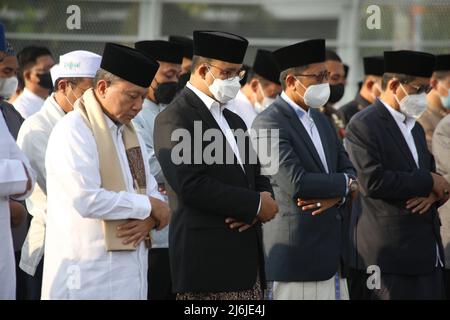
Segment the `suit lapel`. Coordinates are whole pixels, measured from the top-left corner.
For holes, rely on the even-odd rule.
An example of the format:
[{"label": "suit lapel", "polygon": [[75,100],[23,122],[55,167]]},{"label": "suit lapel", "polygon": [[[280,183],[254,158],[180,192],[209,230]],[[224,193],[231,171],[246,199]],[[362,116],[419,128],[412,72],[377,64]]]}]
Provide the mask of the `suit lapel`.
[{"label": "suit lapel", "polygon": [[428,148],[426,144],[426,140],[420,135],[419,130],[417,130],[417,124],[418,126],[417,122],[416,124],[412,130],[412,133],[417,150],[419,162],[419,167],[421,168],[425,168],[430,169],[429,167],[429,163],[425,162],[425,158],[428,152]]},{"label": "suit lapel", "polygon": [[303,141],[317,165],[324,173],[325,169],[315,148],[314,144],[306,130],[295,112],[291,106],[285,101],[280,97],[278,97],[276,102],[282,112],[286,115],[289,120],[290,124],[297,133],[302,142]]},{"label": "suit lapel", "polygon": [[382,103],[377,100],[377,109],[380,115],[386,122],[385,122],[387,130],[392,137],[394,141],[406,158],[411,166],[416,167],[416,163],[404,137],[400,129],[392,116],[386,108],[383,103]]},{"label": "suit lapel", "polygon": [[[190,105],[195,108],[203,121],[210,128],[202,128],[202,135],[207,129],[211,128],[219,130],[222,135],[222,138],[224,142],[224,162],[226,159],[226,152],[230,152],[233,153],[235,165],[239,167],[239,171],[245,174],[242,169],[238,161],[236,156],[227,140],[225,135],[216,121],[210,111],[200,98],[191,90],[185,86],[184,92],[185,91],[186,98]],[[229,125],[232,130],[236,129],[229,119],[224,114],[225,118]],[[247,169],[244,163],[244,170],[248,170]],[[246,162],[244,159],[240,159],[245,163]],[[242,155],[241,150],[239,151]]]}]

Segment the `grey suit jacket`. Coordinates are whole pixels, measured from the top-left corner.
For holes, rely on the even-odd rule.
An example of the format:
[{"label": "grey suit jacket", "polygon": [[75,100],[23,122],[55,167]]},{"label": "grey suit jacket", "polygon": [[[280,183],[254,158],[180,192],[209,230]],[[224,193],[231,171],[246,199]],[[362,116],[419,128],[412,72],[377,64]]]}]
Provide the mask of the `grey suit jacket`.
[{"label": "grey suit jacket", "polygon": [[[329,173],[326,172],[313,143],[294,110],[279,96],[272,105],[258,116],[253,123],[253,143],[260,142],[266,138],[269,132],[261,129],[279,129],[279,167],[277,172],[269,176],[279,208],[279,212],[275,219],[263,225],[263,235],[266,259],[266,272],[268,280],[281,281],[320,281],[329,279],[337,272],[342,256],[344,243],[343,220],[343,206],[335,206],[316,216],[312,216],[312,211],[301,212],[297,206],[297,198],[309,199],[342,197],[346,196],[347,187],[344,173],[355,176],[355,171],[334,129],[326,117],[316,110],[311,110],[311,115],[318,129],[329,169]],[[261,159],[261,150],[257,150]]]},{"label": "grey suit jacket", "polygon": [[[432,149],[436,164],[436,171],[445,177],[446,180],[450,182],[450,115],[448,115],[442,119],[437,126],[434,132],[432,140]],[[450,268],[450,201],[448,201],[438,209],[441,221],[441,235],[445,253],[446,268]]]}]

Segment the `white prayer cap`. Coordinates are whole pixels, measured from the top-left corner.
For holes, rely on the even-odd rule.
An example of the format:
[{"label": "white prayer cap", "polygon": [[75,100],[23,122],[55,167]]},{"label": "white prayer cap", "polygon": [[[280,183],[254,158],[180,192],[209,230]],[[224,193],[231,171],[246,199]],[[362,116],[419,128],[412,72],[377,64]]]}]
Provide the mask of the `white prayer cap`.
[{"label": "white prayer cap", "polygon": [[100,67],[102,57],[101,56],[91,52],[82,50],[79,50],[70,52],[59,57],[59,64],[52,67],[50,71],[53,84],[55,84],[56,80],[60,78],[94,78],[97,71]]}]

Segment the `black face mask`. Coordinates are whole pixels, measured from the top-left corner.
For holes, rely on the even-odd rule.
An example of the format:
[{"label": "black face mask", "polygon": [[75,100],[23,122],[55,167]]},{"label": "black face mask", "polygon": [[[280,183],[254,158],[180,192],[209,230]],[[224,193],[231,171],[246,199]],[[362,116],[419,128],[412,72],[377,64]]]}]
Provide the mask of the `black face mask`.
[{"label": "black face mask", "polygon": [[332,103],[336,103],[337,102],[343,97],[345,90],[344,84],[338,84],[334,85],[330,85],[330,96],[328,102]]},{"label": "black face mask", "polygon": [[38,85],[44,88],[50,90],[48,91],[53,91],[53,84],[52,79],[50,73],[42,73],[37,75],[39,79]]},{"label": "black face mask", "polygon": [[157,87],[154,92],[155,99],[157,104],[168,104],[172,101],[175,96],[176,92],[177,92],[178,84],[177,82],[167,82],[165,83],[159,83]]}]

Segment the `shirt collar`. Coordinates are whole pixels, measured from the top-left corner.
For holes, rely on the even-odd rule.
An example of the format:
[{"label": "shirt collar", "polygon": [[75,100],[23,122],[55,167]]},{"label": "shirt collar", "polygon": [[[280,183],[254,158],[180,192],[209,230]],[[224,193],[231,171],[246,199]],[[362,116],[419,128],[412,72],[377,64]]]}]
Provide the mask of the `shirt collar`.
[{"label": "shirt collar", "polygon": [[107,125],[110,130],[117,130],[117,132],[122,133],[124,126],[121,124],[117,124],[113,121],[110,118],[106,113],[104,113]]},{"label": "shirt collar", "polygon": [[378,99],[386,108],[392,116],[393,117],[397,124],[401,124],[405,126],[410,131],[411,131],[415,124],[415,119],[410,117],[405,116],[404,114],[396,110],[391,106],[379,98]]},{"label": "shirt collar", "polygon": [[283,91],[280,96],[280,97],[292,107],[298,116],[302,119],[306,115],[308,115],[310,119],[311,117],[310,107],[307,112],[306,111],[292,100],[291,100],[285,92],[286,91]]},{"label": "shirt collar", "polygon": [[222,106],[215,100],[207,95],[203,92],[198,89],[189,82],[187,82],[186,87],[187,87],[195,93],[202,101],[211,112],[212,107],[215,107],[220,108],[220,109],[222,112],[225,107],[225,105],[222,105]]}]

